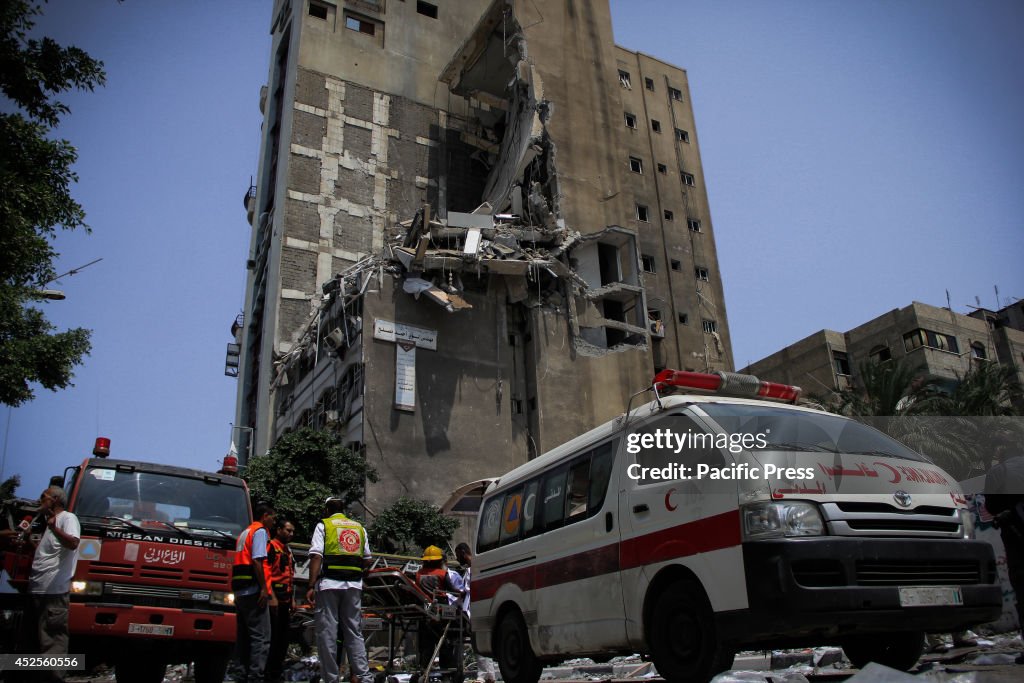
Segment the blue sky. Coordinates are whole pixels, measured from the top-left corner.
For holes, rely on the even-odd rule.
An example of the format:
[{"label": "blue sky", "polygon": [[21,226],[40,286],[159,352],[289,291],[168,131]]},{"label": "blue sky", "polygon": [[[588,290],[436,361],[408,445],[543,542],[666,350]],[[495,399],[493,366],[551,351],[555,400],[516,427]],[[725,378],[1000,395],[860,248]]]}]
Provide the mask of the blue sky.
[{"label": "blue sky", "polygon": [[[612,0],[616,42],[687,69],[724,284],[737,367],[823,328],[845,330],[914,300],[943,306],[948,288],[954,310],[966,312],[977,296],[986,307],[1024,294],[1024,40],[1024,4],[1014,0],[945,0],[776,2]],[[59,283],[68,299],[46,304],[47,314],[56,325],[93,328],[93,351],[76,373],[74,389],[53,393],[39,389],[35,402],[0,413],[5,455],[3,475],[22,474],[22,494],[34,496],[50,477],[87,456],[98,434],[112,438],[112,455],[213,469],[229,447],[236,383],[222,374],[230,323],[241,310],[249,230],[241,199],[256,169],[260,124],[258,96],[268,70],[271,1],[51,0],[38,28],[63,43],[76,44],[107,64],[107,87],[64,97],[73,110],[59,132],[79,147],[77,197],[94,232],[60,236],[58,273],[102,257],[102,261]]]}]

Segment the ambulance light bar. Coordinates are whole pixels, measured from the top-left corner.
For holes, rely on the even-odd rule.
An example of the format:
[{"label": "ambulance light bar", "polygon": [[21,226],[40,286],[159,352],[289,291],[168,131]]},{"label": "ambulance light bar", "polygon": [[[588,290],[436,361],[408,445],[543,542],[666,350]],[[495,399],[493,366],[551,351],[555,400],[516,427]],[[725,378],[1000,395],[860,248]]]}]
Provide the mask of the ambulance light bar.
[{"label": "ambulance light bar", "polygon": [[702,373],[667,369],[658,373],[653,380],[653,385],[656,390],[661,391],[667,388],[677,388],[702,391],[730,396],[763,398],[794,403],[798,400],[801,391],[800,387],[764,381],[752,375],[720,371],[712,373]]}]

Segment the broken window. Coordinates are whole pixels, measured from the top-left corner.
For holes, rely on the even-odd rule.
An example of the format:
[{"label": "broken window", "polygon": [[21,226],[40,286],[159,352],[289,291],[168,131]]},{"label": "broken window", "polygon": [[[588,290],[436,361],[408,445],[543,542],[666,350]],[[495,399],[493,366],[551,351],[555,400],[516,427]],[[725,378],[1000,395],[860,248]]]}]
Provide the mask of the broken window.
[{"label": "broken window", "polygon": [[642,173],[642,159],[635,157],[629,157],[629,163],[631,171],[637,173]]},{"label": "broken window", "polygon": [[619,70],[618,74],[621,86],[627,89],[631,89],[631,83],[630,76],[629,72],[623,70]]},{"label": "broken window", "polygon": [[637,220],[644,222],[649,222],[649,211],[647,206],[636,204],[636,216]]},{"label": "broken window", "polygon": [[637,129],[637,118],[634,114],[626,112],[625,115],[625,122],[627,127],[633,129]]},{"label": "broken window", "polygon": [[438,7],[428,2],[418,1],[416,4],[416,10],[419,14],[437,19],[438,15]]},{"label": "broken window", "polygon": [[844,375],[848,376],[851,375],[851,368],[848,354],[846,352],[836,351],[832,352],[836,372],[840,375]]},{"label": "broken window", "polygon": [[667,172],[667,166],[664,164],[659,163],[658,165],[657,163],[657,169],[660,174],[666,174]]},{"label": "broken window", "polygon": [[653,79],[649,78],[644,78],[646,90],[654,92],[655,86]]},{"label": "broken window", "polygon": [[682,95],[681,90],[677,89],[678,88],[669,87],[669,93],[672,100],[682,101]]},{"label": "broken window", "polygon": [[576,321],[579,327],[579,343],[581,349],[608,349],[621,344],[647,344],[646,310],[643,306],[643,288],[640,275],[644,270],[653,269],[655,264],[653,257],[642,255],[638,252],[635,233],[621,228],[610,228],[591,237],[573,249],[571,257],[578,275],[590,285],[585,292],[587,305],[577,307]]},{"label": "broken window", "polygon": [[687,325],[688,323],[688,314],[686,313],[678,313],[678,320],[680,324]]},{"label": "broken window", "polygon": [[701,267],[695,267],[695,275],[698,280],[705,281],[709,281],[709,273],[707,268]]},{"label": "broken window", "polygon": [[661,125],[659,121],[657,120],[651,120],[652,131],[656,133],[660,133],[661,131]]},{"label": "broken window", "polygon": [[675,128],[675,134],[676,140],[686,143],[689,143],[689,135],[687,131],[681,129]]},{"label": "broken window", "polygon": [[691,231],[697,232],[701,232],[701,221],[696,219],[689,218],[687,221],[688,227]]},{"label": "broken window", "polygon": [[702,327],[704,332],[710,334],[717,333],[717,322],[713,320],[702,319]]},{"label": "broken window", "polygon": [[884,362],[892,359],[891,351],[888,346],[881,345],[872,348],[869,354],[873,362],[878,363]]},{"label": "broken window", "polygon": [[347,13],[345,17],[345,26],[349,29],[361,33],[372,36],[376,35],[376,24],[371,20]]},{"label": "broken window", "polygon": [[695,176],[689,173],[683,172],[682,174],[682,178],[685,185],[693,187],[695,186]]},{"label": "broken window", "polygon": [[318,2],[311,0],[308,7],[308,15],[320,19],[327,20],[329,7],[325,4]]},{"label": "broken window", "polygon": [[681,263],[679,260],[673,259],[670,261],[671,269],[674,271],[680,271],[681,269]]},{"label": "broken window", "polygon": [[670,210],[664,210],[664,219],[667,221],[672,221],[674,218],[674,213]]}]

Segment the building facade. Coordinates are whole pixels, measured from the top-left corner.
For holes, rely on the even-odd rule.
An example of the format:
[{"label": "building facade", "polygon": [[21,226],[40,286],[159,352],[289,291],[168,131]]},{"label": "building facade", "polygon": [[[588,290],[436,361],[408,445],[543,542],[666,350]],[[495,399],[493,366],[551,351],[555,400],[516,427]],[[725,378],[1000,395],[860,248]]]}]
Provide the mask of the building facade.
[{"label": "building facade", "polygon": [[1024,321],[1024,311],[1019,303],[996,312],[978,309],[967,315],[913,301],[909,306],[891,311],[846,332],[822,330],[742,369],[765,380],[801,385],[806,395],[828,397],[829,393],[855,385],[861,363],[900,359],[920,369],[921,374],[939,380],[957,381],[976,363],[1000,362],[1014,368],[1024,384],[1024,325],[1013,328],[1015,322]]},{"label": "building facade", "polygon": [[304,425],[337,431],[351,447],[362,449],[381,477],[366,490],[370,512],[404,495],[439,503],[459,484],[502,473],[625,410],[630,398],[664,367],[697,370],[732,370],[729,329],[686,72],[614,44],[608,3],[544,3],[498,0],[440,3],[393,0],[276,0],[271,25],[273,44],[269,80],[259,99],[264,118],[259,170],[245,201],[252,232],[244,308],[236,326],[238,394],[235,437],[242,457],[264,453],[283,433]]}]

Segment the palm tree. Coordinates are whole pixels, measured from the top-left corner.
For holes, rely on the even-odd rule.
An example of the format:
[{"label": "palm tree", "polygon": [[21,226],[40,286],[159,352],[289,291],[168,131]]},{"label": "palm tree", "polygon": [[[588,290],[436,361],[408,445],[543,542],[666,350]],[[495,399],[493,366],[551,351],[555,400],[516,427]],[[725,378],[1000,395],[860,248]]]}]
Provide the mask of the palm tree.
[{"label": "palm tree", "polygon": [[[917,403],[917,395],[925,391],[926,382],[914,382],[920,378],[923,379],[921,368],[909,364],[902,360],[888,360],[890,361],[861,363],[858,367],[859,375],[857,386],[846,388],[838,393],[836,412],[846,415],[859,417],[876,416],[893,416],[904,412]],[[911,396],[913,400],[903,401]]]}]

